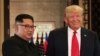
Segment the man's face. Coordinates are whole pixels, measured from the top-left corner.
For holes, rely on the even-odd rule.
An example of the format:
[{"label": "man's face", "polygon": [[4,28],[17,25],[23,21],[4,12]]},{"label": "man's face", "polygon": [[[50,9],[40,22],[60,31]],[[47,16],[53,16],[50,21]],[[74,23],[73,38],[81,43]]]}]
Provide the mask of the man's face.
[{"label": "man's face", "polygon": [[80,14],[76,12],[72,12],[67,14],[65,19],[64,19],[67,25],[74,30],[76,30],[80,27],[81,27],[83,22],[81,21],[83,21],[83,17],[82,14]]},{"label": "man's face", "polygon": [[27,40],[31,39],[31,38],[33,35],[34,29],[34,25],[32,21],[33,20],[27,19],[23,19],[23,22],[18,24],[17,27],[17,32],[23,39]]}]

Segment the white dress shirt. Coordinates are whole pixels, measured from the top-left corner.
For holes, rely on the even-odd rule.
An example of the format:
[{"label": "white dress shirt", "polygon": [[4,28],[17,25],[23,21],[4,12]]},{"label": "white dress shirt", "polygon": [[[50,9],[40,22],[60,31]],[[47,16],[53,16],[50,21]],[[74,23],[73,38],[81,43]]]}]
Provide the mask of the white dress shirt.
[{"label": "white dress shirt", "polygon": [[[72,38],[74,30],[72,30],[69,26],[68,29],[68,56],[71,56],[71,52],[72,42]],[[81,28],[80,28],[75,32],[77,32],[76,35],[78,40],[79,46],[79,52],[80,52],[81,40]]]}]

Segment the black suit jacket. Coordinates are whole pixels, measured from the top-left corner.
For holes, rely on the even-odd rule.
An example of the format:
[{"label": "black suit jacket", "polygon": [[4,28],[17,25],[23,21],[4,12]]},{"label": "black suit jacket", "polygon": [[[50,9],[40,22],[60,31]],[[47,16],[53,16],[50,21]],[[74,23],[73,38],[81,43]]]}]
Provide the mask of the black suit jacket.
[{"label": "black suit jacket", "polygon": [[[49,36],[48,41],[47,54],[46,52],[47,56],[68,56],[68,38],[67,31],[68,33],[67,27],[59,29],[58,29],[51,31]],[[100,51],[99,42],[97,38],[98,38],[96,34],[96,33],[93,32],[83,28],[81,28],[81,45],[80,52],[80,56],[100,56]]]},{"label": "black suit jacket", "polygon": [[39,50],[35,45],[24,40],[19,37],[20,36],[15,35],[9,39],[5,41],[4,42],[2,46],[2,50],[3,56],[40,56],[39,51]]}]

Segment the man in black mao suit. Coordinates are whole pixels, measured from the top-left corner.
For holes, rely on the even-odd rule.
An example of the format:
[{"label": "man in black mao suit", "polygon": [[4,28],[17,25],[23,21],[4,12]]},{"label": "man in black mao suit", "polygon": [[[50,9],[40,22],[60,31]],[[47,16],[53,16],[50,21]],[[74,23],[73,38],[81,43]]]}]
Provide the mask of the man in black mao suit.
[{"label": "man in black mao suit", "polygon": [[2,46],[2,50],[3,56],[40,56],[39,49],[30,41],[33,35],[34,29],[34,22],[33,17],[27,14],[21,14],[17,16],[15,20],[15,32],[14,36],[13,36],[10,38],[4,41]]},{"label": "man in black mao suit", "polygon": [[98,38],[96,33],[92,31],[86,29],[82,27],[81,28],[83,21],[83,8],[77,5],[71,5],[67,7],[66,6],[65,13],[66,14],[64,20],[67,25],[67,27],[59,28],[61,29],[56,29],[50,32],[50,34],[48,40],[48,45],[46,55],[49,56],[72,56],[72,52],[71,54],[72,48],[71,50],[72,46],[72,41],[71,43],[72,39],[72,36],[74,31],[78,32],[76,34],[79,46],[79,52],[77,56],[100,56],[100,48]]}]

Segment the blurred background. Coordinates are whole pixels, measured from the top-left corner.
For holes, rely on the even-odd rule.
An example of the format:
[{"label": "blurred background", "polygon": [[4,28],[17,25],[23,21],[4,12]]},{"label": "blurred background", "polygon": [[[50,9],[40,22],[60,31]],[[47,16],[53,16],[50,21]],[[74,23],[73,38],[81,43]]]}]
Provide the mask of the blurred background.
[{"label": "blurred background", "polygon": [[40,40],[41,38],[42,36],[44,40],[47,36],[48,36],[50,31],[56,28],[64,27],[65,25],[64,20],[63,22],[64,15],[64,11],[65,7],[71,4],[75,4],[79,5],[83,7],[85,12],[84,15],[84,27],[86,28],[94,31],[97,32],[97,33],[99,37],[100,40],[100,23],[99,25],[100,19],[100,0],[0,0],[0,56],[2,56],[2,51],[1,53],[2,47],[2,42],[7,39],[14,34],[14,24],[15,20],[14,22],[16,16],[21,13],[25,13],[29,14],[33,16],[35,21],[35,25],[37,26],[35,30],[35,32],[33,36],[33,39],[36,44],[37,38],[38,36]]}]

